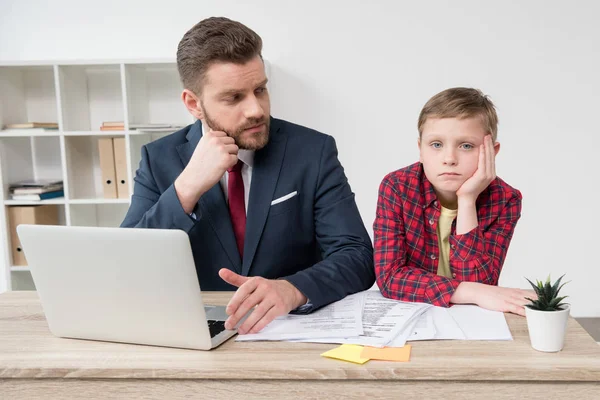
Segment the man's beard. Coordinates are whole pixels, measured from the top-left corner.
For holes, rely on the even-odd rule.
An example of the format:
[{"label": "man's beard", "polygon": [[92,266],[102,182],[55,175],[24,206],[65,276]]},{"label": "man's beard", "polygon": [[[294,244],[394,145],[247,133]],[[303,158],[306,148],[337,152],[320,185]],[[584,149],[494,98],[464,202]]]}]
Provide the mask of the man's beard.
[{"label": "man's beard", "polygon": [[[235,131],[230,131],[223,128],[220,124],[210,117],[204,105],[202,105],[203,114],[207,125],[213,130],[218,131],[222,131],[235,140],[235,144],[241,149],[248,150],[258,150],[263,148],[268,143],[269,137],[270,120],[268,116],[266,117],[255,119],[257,118],[248,119],[246,123],[240,127],[236,128]],[[265,130],[262,132],[253,134],[251,138],[241,138],[244,130],[264,123]]]}]

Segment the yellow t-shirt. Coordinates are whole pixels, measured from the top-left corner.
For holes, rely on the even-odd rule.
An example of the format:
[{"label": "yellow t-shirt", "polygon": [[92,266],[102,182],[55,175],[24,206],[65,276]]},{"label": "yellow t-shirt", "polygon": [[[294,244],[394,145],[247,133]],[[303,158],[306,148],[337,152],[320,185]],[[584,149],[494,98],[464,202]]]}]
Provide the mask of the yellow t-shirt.
[{"label": "yellow t-shirt", "polygon": [[439,260],[437,274],[445,277],[452,278],[452,273],[450,269],[449,260],[450,249],[449,240],[453,220],[457,217],[457,210],[453,210],[441,207],[441,211],[437,226],[437,231],[439,251]]}]

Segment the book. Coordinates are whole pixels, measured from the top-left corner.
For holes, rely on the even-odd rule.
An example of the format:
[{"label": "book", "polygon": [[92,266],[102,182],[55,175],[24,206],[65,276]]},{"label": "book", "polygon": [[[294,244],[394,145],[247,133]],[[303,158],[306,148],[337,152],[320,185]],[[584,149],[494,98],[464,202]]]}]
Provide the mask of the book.
[{"label": "book", "polygon": [[20,188],[43,188],[56,185],[61,185],[62,187],[63,182],[62,180],[48,179],[32,179],[30,180],[24,180],[16,182],[9,184],[9,190]]},{"label": "book", "polygon": [[143,132],[152,132],[161,133],[170,132],[174,132],[185,127],[185,125],[175,124],[148,123],[146,124],[130,124],[129,128],[132,130],[135,130]]},{"label": "book", "polygon": [[122,121],[105,121],[107,122],[103,122],[102,125],[103,127],[107,127],[124,126],[124,122]]},{"label": "book", "polygon": [[134,130],[139,129],[149,129],[172,128],[176,127],[176,125],[165,123],[146,123],[144,124],[131,124],[129,125],[130,129]]},{"label": "book", "polygon": [[27,201],[35,201],[51,199],[55,198],[64,197],[64,190],[60,190],[56,191],[38,194],[12,194],[11,196],[12,200]]},{"label": "book", "polygon": [[7,124],[3,127],[6,129],[24,129],[37,128],[54,129],[58,129],[58,124],[56,123],[44,122],[29,122],[25,123],[19,123]]},{"label": "book", "polygon": [[122,198],[126,199],[130,197],[129,195],[126,150],[125,137],[117,137],[112,139],[113,143],[114,160],[117,191],[117,198]]},{"label": "book", "polygon": [[114,153],[113,139],[109,137],[107,138],[99,138],[97,142],[98,144],[98,149],[99,161],[101,173],[104,198],[117,199],[116,175]]},{"label": "book", "polygon": [[[151,132],[162,132],[175,131],[184,127],[184,125],[177,124],[159,123],[143,123],[139,124],[130,124],[129,127],[130,130],[135,130]],[[101,131],[121,131],[125,129],[125,124],[122,122],[103,122],[100,128]]]},{"label": "book", "polygon": [[24,195],[27,194],[38,194],[51,192],[63,189],[62,183],[59,184],[46,186],[44,187],[20,187],[14,188],[10,190],[12,194]]},{"label": "book", "polygon": [[100,128],[101,131],[123,131],[124,129],[124,122],[122,121],[107,121],[103,122]]},{"label": "book", "polygon": [[145,132],[152,133],[154,132],[159,133],[170,132],[174,132],[182,128],[179,127],[171,127],[167,128],[141,128],[135,129],[140,132]]}]

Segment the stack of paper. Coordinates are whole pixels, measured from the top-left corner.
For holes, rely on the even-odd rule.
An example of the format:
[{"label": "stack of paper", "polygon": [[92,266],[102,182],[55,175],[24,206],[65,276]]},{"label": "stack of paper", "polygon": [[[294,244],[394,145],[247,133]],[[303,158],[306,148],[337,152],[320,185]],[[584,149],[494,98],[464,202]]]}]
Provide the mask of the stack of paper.
[{"label": "stack of paper", "polygon": [[26,180],[24,181],[16,182],[9,185],[9,192],[13,200],[32,200],[34,201],[45,200],[64,196],[63,185],[62,180]]},{"label": "stack of paper", "polygon": [[[513,339],[507,324],[503,313],[484,309],[474,305],[455,305],[449,308],[432,307],[425,313],[415,326],[406,340],[410,341],[427,340],[511,340]],[[400,345],[404,342],[398,341],[391,345]]]},{"label": "stack of paper", "polygon": [[289,315],[275,319],[260,332],[256,334],[238,335],[236,341],[281,340],[304,342],[353,344],[377,347],[383,347],[394,341],[399,334],[414,324],[422,313],[432,306],[428,304],[401,302],[384,298],[379,291],[366,291],[349,296],[342,300],[331,304],[311,314],[305,315]]},{"label": "stack of paper", "polygon": [[311,341],[321,338],[331,338],[341,336],[357,336],[363,333],[362,320],[363,298],[362,293],[358,293],[331,304],[311,314],[305,315],[288,315],[277,318],[265,327],[260,333],[254,334],[238,335],[236,340],[243,341],[274,340],[272,341],[307,339]]},{"label": "stack of paper", "polygon": [[379,291],[369,290],[352,295],[308,315],[289,315],[277,318],[257,334],[238,335],[236,341],[281,340],[299,342],[334,343],[378,347],[404,347],[407,341],[426,340],[513,340],[503,313],[487,310],[471,305],[455,305],[449,308],[435,307],[429,304],[403,302],[384,298]]},{"label": "stack of paper", "polygon": [[54,122],[25,122],[21,123],[17,123],[7,124],[3,126],[0,126],[2,133],[8,134],[13,133],[33,134],[40,133],[44,133],[47,131],[54,131],[58,130],[58,124]]},{"label": "stack of paper", "polygon": [[384,298],[379,291],[368,291],[363,293],[364,299],[364,304],[362,316],[362,321],[364,333],[358,336],[346,336],[330,337],[326,339],[306,340],[296,340],[303,342],[336,343],[349,344],[353,344],[376,347],[391,346],[392,342],[394,347],[403,347],[407,339],[404,337],[409,335],[411,331],[411,327],[418,321],[420,317],[431,305],[423,303],[408,303]]},{"label": "stack of paper", "polygon": [[45,129],[58,129],[58,124],[54,122],[27,122],[23,123],[6,124],[3,129],[34,129],[38,128]]},{"label": "stack of paper", "polygon": [[130,124],[129,126],[131,130],[135,130],[147,132],[158,132],[156,133],[165,132],[173,132],[182,128],[186,125],[177,124],[173,124],[165,123],[166,124],[158,123],[146,123],[144,124]]}]

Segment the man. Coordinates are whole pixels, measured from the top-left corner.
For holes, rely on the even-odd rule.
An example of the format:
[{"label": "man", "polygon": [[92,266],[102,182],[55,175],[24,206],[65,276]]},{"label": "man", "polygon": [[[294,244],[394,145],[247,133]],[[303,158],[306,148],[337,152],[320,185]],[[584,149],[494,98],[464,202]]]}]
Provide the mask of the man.
[{"label": "man", "polygon": [[353,293],[369,288],[374,282],[372,246],[356,206],[353,194],[337,157],[337,149],[333,138],[310,129],[270,117],[270,103],[261,51],[263,42],[256,33],[240,23],[224,18],[209,18],[197,24],[185,34],[178,46],[177,63],[184,89],[181,97],[188,110],[198,121],[194,124],[143,147],[131,206],[121,226],[185,230],[190,237],[200,285],[203,290],[229,290],[239,287],[227,307],[229,317],[225,328],[232,329],[248,311],[253,310],[237,330],[242,334],[258,332],[275,318],[293,311],[309,312]]}]

